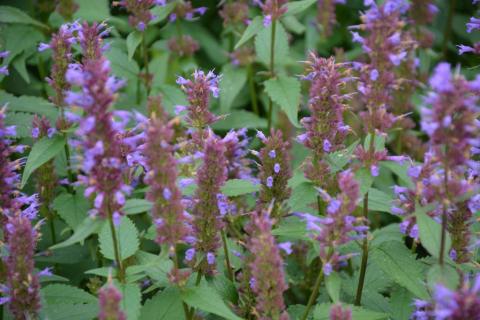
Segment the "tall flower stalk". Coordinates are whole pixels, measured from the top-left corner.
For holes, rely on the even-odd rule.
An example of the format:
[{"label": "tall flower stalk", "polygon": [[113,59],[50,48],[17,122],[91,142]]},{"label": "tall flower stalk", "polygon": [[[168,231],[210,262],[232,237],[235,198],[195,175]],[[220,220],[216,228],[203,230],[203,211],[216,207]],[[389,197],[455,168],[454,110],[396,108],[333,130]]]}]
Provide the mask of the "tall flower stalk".
[{"label": "tall flower stalk", "polygon": [[99,290],[99,306],[100,308],[98,316],[98,320],[127,320],[125,313],[121,310],[120,306],[123,297],[120,291],[115,287],[110,278],[107,284]]}]

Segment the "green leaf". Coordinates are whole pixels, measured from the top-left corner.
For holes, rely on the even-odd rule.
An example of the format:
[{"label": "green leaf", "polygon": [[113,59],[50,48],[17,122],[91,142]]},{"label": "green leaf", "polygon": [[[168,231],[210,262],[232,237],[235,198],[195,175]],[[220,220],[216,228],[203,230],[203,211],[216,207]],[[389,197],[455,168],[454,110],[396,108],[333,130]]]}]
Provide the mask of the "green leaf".
[{"label": "green leaf", "polygon": [[152,24],[156,24],[161,22],[168,17],[173,10],[176,6],[177,4],[174,2],[170,2],[163,6],[155,6],[150,10],[154,17],[156,17],[149,23]]},{"label": "green leaf", "polygon": [[[434,220],[426,214],[422,208],[417,205],[417,210],[415,211],[416,219],[419,230],[419,236],[422,244],[433,257],[438,257],[440,253],[441,233],[441,225]],[[447,231],[444,252],[444,256],[447,257],[452,243],[450,235]]]},{"label": "green leaf", "polygon": [[240,92],[244,86],[247,80],[247,74],[245,69],[236,67],[230,64],[228,64],[223,67],[222,72],[222,77],[219,85],[220,93],[220,108],[222,113],[226,113],[229,112],[235,99]]},{"label": "green leaf", "polygon": [[21,184],[20,188],[24,187],[30,176],[34,171],[42,165],[47,162],[54,157],[61,151],[62,151],[66,142],[65,137],[61,135],[56,135],[51,138],[45,137],[41,139],[33,145],[32,149],[28,156],[24,171],[23,172]]},{"label": "green leaf", "polygon": [[371,255],[373,261],[396,282],[407,289],[420,299],[428,299],[429,295],[425,287],[424,280],[424,269],[422,264],[418,261],[413,256],[403,243],[396,241],[389,241],[381,244],[373,249]]},{"label": "green leaf", "polygon": [[75,3],[79,6],[78,10],[74,14],[74,18],[77,19],[85,20],[89,22],[102,21],[106,20],[110,17],[109,2],[108,0],[75,0]]},{"label": "green leaf", "polygon": [[168,275],[173,266],[173,262],[167,257],[163,257],[146,252],[142,251],[138,251],[135,255],[139,265],[145,266],[145,271],[150,278],[155,281],[157,285],[165,286],[169,284]]},{"label": "green leaf", "polygon": [[41,295],[45,302],[43,306],[43,311],[48,319],[63,320],[79,320],[92,319],[98,315],[98,303],[96,297],[76,287],[62,284],[52,284],[41,289]]},{"label": "green leaf", "polygon": [[44,298],[48,304],[61,304],[65,303],[69,304],[86,303],[97,303],[96,297],[79,288],[67,285],[61,284],[51,284],[42,289],[42,294]]},{"label": "green leaf", "polygon": [[273,102],[279,105],[286,114],[292,124],[299,127],[298,118],[298,110],[300,102],[301,92],[301,88],[300,83],[296,78],[280,75],[279,77],[268,80],[264,83],[266,92]]},{"label": "green leaf", "polygon": [[235,50],[237,49],[248,41],[252,38],[262,29],[263,25],[263,18],[260,16],[256,16],[251,22],[246,29],[238,42],[235,46]]},{"label": "green leaf", "polygon": [[137,48],[140,44],[142,40],[142,33],[136,30],[135,30],[128,35],[126,39],[126,43],[128,55],[128,59],[131,60]]},{"label": "green leaf", "polygon": [[390,302],[391,306],[391,311],[394,320],[409,320],[414,308],[412,304],[413,299],[413,295],[409,291],[404,288],[400,287],[396,287],[392,290]]},{"label": "green leaf", "polygon": [[327,160],[330,165],[332,169],[332,173],[335,173],[342,170],[345,165],[351,160],[353,153],[360,142],[360,140],[357,140],[346,148],[327,155]]},{"label": "green leaf", "polygon": [[99,232],[104,225],[105,221],[98,219],[93,219],[87,216],[83,221],[78,227],[75,231],[73,235],[65,241],[50,247],[51,250],[70,246],[76,243],[84,240],[92,234]]},{"label": "green leaf", "polygon": [[223,52],[225,50],[218,41],[216,35],[212,34],[212,32],[200,24],[183,24],[182,27],[186,29],[187,33],[200,43],[202,50],[205,52],[209,59],[219,65],[226,63],[228,58],[226,54],[219,54],[219,52]]},{"label": "green leaf", "polygon": [[410,165],[409,163],[400,164],[400,163],[392,161],[383,161],[381,162],[380,163],[380,167],[383,167],[388,169],[396,175],[399,179],[402,184],[403,185],[413,189],[414,185],[407,173],[407,171]]},{"label": "green leaf", "polygon": [[130,215],[137,214],[145,212],[149,212],[152,208],[152,204],[150,201],[143,199],[131,199],[127,200],[122,210],[126,215]]},{"label": "green leaf", "polygon": [[[375,188],[372,188],[368,189],[369,196],[368,197],[368,209],[372,211],[379,211],[384,212],[391,213],[391,204],[393,200],[393,198],[388,194]],[[359,202],[358,206],[362,208],[363,208],[363,202]]]},{"label": "green leaf", "polygon": [[26,96],[16,97],[4,91],[0,90],[0,105],[4,105],[8,103],[7,112],[21,112],[33,114],[37,114],[41,116],[45,116],[53,123],[55,122],[58,116],[58,109],[54,107],[54,105],[47,101],[39,97]]},{"label": "green leaf", "polygon": [[372,186],[374,178],[371,174],[370,172],[371,171],[366,168],[363,167],[361,168],[355,172],[355,177],[359,184],[360,188],[360,194],[362,198]]},{"label": "green leaf", "polygon": [[32,54],[31,52],[23,51],[23,52],[14,59],[13,58],[12,64],[13,66],[24,80],[27,84],[30,84],[30,78],[29,73],[26,67],[26,61]]},{"label": "green leaf", "polygon": [[304,25],[296,18],[294,16],[290,15],[291,16],[286,16],[281,19],[282,22],[287,30],[295,33],[300,35],[300,34],[304,33],[306,29]]},{"label": "green leaf", "polygon": [[125,312],[128,320],[136,320],[140,317],[141,299],[141,293],[140,288],[138,284],[134,283],[121,284],[117,282],[115,282],[116,287],[119,289],[122,295],[121,305],[121,309]]},{"label": "green leaf", "polygon": [[[255,48],[257,55],[259,61],[263,63],[267,66],[270,66],[270,51],[272,39],[272,23],[269,27],[265,28],[259,32],[255,39]],[[286,31],[280,23],[277,23],[276,26],[275,38],[274,59],[275,65],[280,65],[284,64],[287,60],[289,53],[288,37]]]},{"label": "green leaf", "polygon": [[293,212],[310,212],[312,209],[311,205],[316,204],[317,198],[318,193],[310,182],[304,182],[292,189],[292,194],[289,200],[289,206]]},{"label": "green leaf", "polygon": [[222,299],[213,288],[205,285],[195,287],[187,288],[181,292],[181,296],[184,302],[190,306],[210,313],[215,314],[226,319],[235,320],[241,320],[241,318],[236,315],[230,310]]},{"label": "green leaf", "polygon": [[[385,136],[376,134],[378,135],[375,135],[374,145],[375,151],[381,151],[385,149],[385,144],[386,140]],[[364,142],[364,148],[365,150],[369,150],[370,146],[371,136],[371,134],[368,134]]]},{"label": "green leaf", "polygon": [[111,63],[112,73],[118,77],[128,79],[130,84],[136,83],[139,70],[138,64],[134,60],[130,60],[125,52],[118,48],[112,47],[111,49],[105,52],[105,55]]},{"label": "green leaf", "polygon": [[295,15],[301,13],[306,10],[312,5],[318,1],[315,0],[304,0],[300,1],[296,1],[290,2],[286,5],[288,9],[284,16]]},{"label": "green leaf", "polygon": [[91,303],[87,304],[63,304],[45,305],[43,310],[48,320],[87,320],[94,319],[98,315],[99,309],[98,303]]},{"label": "green leaf", "polygon": [[230,181],[229,179],[221,189],[223,194],[230,197],[240,196],[241,195],[248,194],[259,191],[260,190],[260,186],[259,184],[255,184],[252,182],[248,180],[240,179],[231,179]]},{"label": "green leaf", "polygon": [[9,55],[3,60],[2,64],[8,65],[23,53],[27,52],[30,54],[37,52],[37,46],[39,42],[44,41],[45,37],[39,29],[31,25],[21,24],[9,24],[2,26],[2,31],[0,34],[0,38],[2,42],[2,50],[6,50],[9,51]]},{"label": "green leaf", "polygon": [[460,277],[458,273],[455,268],[447,264],[442,266],[437,264],[432,266],[429,270],[427,274],[427,282],[429,286],[430,290],[434,291],[437,285],[441,284],[453,290],[455,290],[460,282]]},{"label": "green leaf", "polygon": [[340,301],[340,296],[341,286],[342,280],[340,276],[337,272],[332,272],[330,275],[326,276],[325,281],[327,292],[333,302],[336,303]]},{"label": "green leaf", "polygon": [[281,220],[277,228],[272,230],[272,235],[277,236],[291,240],[308,240],[311,238],[306,230],[306,223],[299,218],[300,217],[293,216],[287,217]]},{"label": "green leaf", "polygon": [[29,24],[48,29],[48,26],[32,18],[24,12],[16,7],[6,6],[0,6],[0,22],[3,23],[27,24]]},{"label": "green leaf", "polygon": [[266,119],[258,117],[257,115],[251,112],[240,110],[238,111],[234,111],[228,114],[224,119],[219,121],[211,126],[216,130],[226,130],[242,128],[257,128],[259,129],[267,127],[267,123]]},{"label": "green leaf", "polygon": [[87,212],[90,207],[90,203],[80,192],[75,193],[77,194],[63,193],[56,197],[52,204],[53,208],[67,224],[71,229],[76,230],[87,217]]},{"label": "green leaf", "polygon": [[164,105],[167,112],[172,115],[174,114],[175,106],[178,105],[186,105],[187,101],[184,94],[178,87],[170,85],[165,84],[161,85],[157,88],[162,95]]},{"label": "green leaf", "polygon": [[32,122],[34,117],[34,115],[30,113],[14,112],[7,112],[5,120],[5,123],[7,126],[14,125],[16,129],[16,133],[15,138],[22,138],[31,137],[32,126]]},{"label": "green leaf", "polygon": [[[139,248],[138,232],[135,226],[131,220],[127,217],[123,217],[120,224],[116,229],[116,235],[118,243],[119,251],[120,258],[123,260],[135,254],[135,253]],[[99,241],[100,249],[104,257],[111,260],[115,260],[114,247],[110,225],[105,223],[99,235]]]},{"label": "green leaf", "polygon": [[[344,304],[343,307],[351,309],[352,313],[352,319],[359,320],[379,320],[388,319],[388,314],[373,311],[360,307],[349,305]],[[313,320],[330,320],[330,310],[333,304],[321,304],[316,306],[313,315]]]},{"label": "green leaf", "polygon": [[168,287],[163,291],[157,294],[152,298],[146,301],[141,310],[140,320],[185,320],[185,315],[182,306],[182,302],[179,290],[175,287]]}]

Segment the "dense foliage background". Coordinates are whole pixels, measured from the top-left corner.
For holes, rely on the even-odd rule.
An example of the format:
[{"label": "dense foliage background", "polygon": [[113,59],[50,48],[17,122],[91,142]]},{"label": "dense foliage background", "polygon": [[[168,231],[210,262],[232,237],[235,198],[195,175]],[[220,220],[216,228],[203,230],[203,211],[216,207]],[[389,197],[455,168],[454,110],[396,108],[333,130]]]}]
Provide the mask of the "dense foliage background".
[{"label": "dense foliage background", "polygon": [[[480,39],[476,20],[477,6],[470,1],[377,1],[348,0],[256,1],[191,1],[3,0],[0,6],[0,52],[9,51],[0,57],[0,140],[1,262],[0,269],[2,319],[195,319],[480,319],[480,290],[478,240],[480,206],[478,152],[480,140],[477,75],[480,49],[473,45]],[[471,46],[473,52],[459,53],[459,45]],[[373,27],[367,21],[381,21],[384,25]],[[475,25],[467,32],[468,21]]]}]

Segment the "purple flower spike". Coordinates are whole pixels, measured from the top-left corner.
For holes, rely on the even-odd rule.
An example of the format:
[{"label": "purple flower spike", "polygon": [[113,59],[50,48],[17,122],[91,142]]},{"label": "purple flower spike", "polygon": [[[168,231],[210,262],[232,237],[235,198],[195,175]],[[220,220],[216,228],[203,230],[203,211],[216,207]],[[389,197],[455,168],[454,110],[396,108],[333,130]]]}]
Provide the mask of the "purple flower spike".
[{"label": "purple flower spike", "polygon": [[98,320],[108,320],[112,319],[121,320],[126,320],[126,314],[121,310],[120,306],[123,298],[121,292],[111,283],[111,279],[107,284],[99,290],[99,300],[100,310],[98,316]]}]

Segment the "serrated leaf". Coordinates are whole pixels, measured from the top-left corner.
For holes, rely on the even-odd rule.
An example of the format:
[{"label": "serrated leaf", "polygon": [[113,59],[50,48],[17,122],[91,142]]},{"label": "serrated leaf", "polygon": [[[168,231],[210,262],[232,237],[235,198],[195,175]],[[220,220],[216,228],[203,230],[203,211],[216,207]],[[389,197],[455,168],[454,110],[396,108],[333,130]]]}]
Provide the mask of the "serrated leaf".
[{"label": "serrated leaf", "polygon": [[79,227],[83,220],[88,216],[87,213],[90,207],[89,201],[81,194],[77,192],[76,194],[63,193],[58,196],[54,200],[52,204],[53,208],[58,214],[67,224],[71,228],[75,230]]},{"label": "serrated leaf", "polygon": [[289,206],[293,212],[310,212],[312,209],[311,205],[316,204],[318,192],[315,189],[312,183],[308,182],[304,182],[293,188],[291,197],[288,201]]},{"label": "serrated leaf", "polygon": [[93,219],[87,216],[83,221],[78,227],[75,231],[73,235],[65,241],[50,247],[51,250],[60,248],[67,247],[76,243],[84,240],[92,234],[99,232],[105,224],[105,221],[98,219]]},{"label": "serrated leaf", "polygon": [[0,90],[0,105],[2,106],[8,103],[7,108],[7,112],[22,112],[41,115],[45,116],[53,123],[55,122],[58,116],[58,109],[52,104],[46,100],[39,97],[27,96],[16,97],[4,91]]},{"label": "serrated leaf", "polygon": [[[255,48],[258,60],[263,63],[267,66],[270,66],[270,51],[272,39],[272,23],[270,26],[261,30],[258,34],[255,39]],[[275,36],[274,59],[275,65],[280,65],[284,64],[287,60],[289,52],[288,37],[286,31],[280,23],[276,24]]]},{"label": "serrated leaf", "polygon": [[142,33],[136,30],[135,30],[128,35],[126,39],[126,43],[128,55],[128,59],[131,60],[137,48],[140,44],[142,41]]},{"label": "serrated leaf", "polygon": [[14,125],[16,129],[16,133],[15,138],[22,138],[31,137],[32,123],[34,115],[30,113],[12,112],[7,112],[5,120],[5,124],[8,126]]},{"label": "serrated leaf", "polygon": [[306,223],[296,216],[288,217],[281,220],[279,226],[272,230],[272,235],[282,237],[284,238],[294,240],[308,240],[310,237],[307,231]]},{"label": "serrated leaf", "polygon": [[332,170],[332,174],[342,170],[345,165],[351,160],[353,152],[354,152],[357,146],[360,142],[360,140],[357,140],[346,148],[345,149],[334,152],[327,155],[327,160]]},{"label": "serrated leaf", "polygon": [[241,318],[234,314],[227,306],[221,297],[217,293],[214,289],[208,286],[204,285],[202,286],[187,288],[181,292],[181,296],[183,301],[190,306],[210,313],[215,314],[226,319],[235,320],[241,320]]},{"label": "serrated leaf", "polygon": [[0,6],[0,22],[3,23],[25,24],[29,24],[48,29],[48,26],[32,18],[24,12],[16,7],[6,6]]},{"label": "serrated leaf", "polygon": [[391,241],[389,242],[385,242],[376,247],[372,250],[371,257],[374,262],[397,283],[407,289],[420,299],[428,299],[429,295],[425,287],[424,280],[424,270],[422,265],[414,257],[404,245],[403,243],[396,241]]},{"label": "serrated leaf", "polygon": [[122,295],[121,305],[121,309],[125,312],[128,320],[136,320],[140,317],[141,299],[141,293],[139,285],[135,283],[131,283],[123,284],[115,282],[116,287],[119,289]]},{"label": "serrated leaf", "polygon": [[[352,312],[352,319],[359,320],[379,320],[388,319],[388,314],[373,311],[360,307],[349,305],[343,304],[343,308],[350,308]],[[333,304],[321,304],[316,306],[313,315],[313,320],[330,320],[330,310]]]},{"label": "serrated leaf", "polygon": [[226,113],[229,112],[235,99],[241,90],[244,86],[247,80],[247,74],[244,68],[233,67],[235,66],[228,64],[223,67],[222,72],[222,76],[221,80],[219,84],[220,94],[220,108],[222,113]]},{"label": "serrated leaf", "polygon": [[94,319],[98,315],[99,309],[98,303],[91,303],[87,304],[64,304],[46,305],[43,310],[48,320],[89,320]]},{"label": "serrated leaf", "polygon": [[44,137],[35,143],[32,148],[28,156],[24,171],[23,172],[21,184],[20,188],[24,187],[30,176],[34,171],[42,165],[47,162],[54,157],[61,151],[62,151],[66,142],[65,137],[61,135],[55,135],[53,138]]},{"label": "serrated leaf", "polygon": [[248,194],[259,191],[260,190],[260,186],[259,184],[255,184],[251,181],[242,179],[231,179],[230,181],[229,179],[221,189],[223,194],[230,197],[240,196],[241,195]]},{"label": "serrated leaf", "polygon": [[341,286],[342,280],[340,276],[337,272],[332,272],[331,274],[325,277],[325,283],[327,291],[327,292],[333,302],[336,303],[340,301],[340,296]]},{"label": "serrated leaf", "polygon": [[301,13],[306,10],[312,5],[318,1],[316,0],[304,0],[300,1],[293,1],[288,3],[287,6],[287,11],[284,16],[295,15]]},{"label": "serrated leaf", "polygon": [[179,290],[175,287],[168,287],[163,291],[157,294],[152,298],[146,301],[141,310],[140,320],[185,320],[185,315],[182,306],[182,302]]},{"label": "serrated leaf", "polygon": [[260,16],[256,16],[251,22],[245,30],[240,39],[235,46],[235,49],[237,49],[248,41],[252,38],[262,29],[263,25],[263,18]]},{"label": "serrated leaf", "polygon": [[292,124],[298,127],[299,126],[298,119],[298,109],[300,102],[301,90],[300,83],[297,79],[281,75],[276,78],[269,79],[264,83],[266,92],[272,101],[279,105],[286,114]]},{"label": "serrated leaf", "polygon": [[241,110],[237,111],[234,111],[228,114],[224,119],[219,121],[211,126],[216,130],[226,130],[244,128],[254,128],[261,129],[267,127],[267,123],[266,119],[262,118],[251,112]]},{"label": "serrated leaf", "polygon": [[[368,209],[372,211],[378,211],[391,213],[391,204],[393,200],[393,198],[388,194],[375,188],[371,188],[367,190],[369,195],[368,198]],[[359,202],[358,206],[362,208],[363,208],[363,202]]]},{"label": "serrated leaf", "polygon": [[41,290],[44,298],[48,304],[74,304],[93,303],[97,303],[96,297],[90,294],[85,291],[73,286],[62,284],[52,284],[45,287]]},{"label": "serrated leaf", "polygon": [[111,64],[112,72],[115,76],[122,78],[128,79],[132,83],[136,83],[138,74],[140,70],[138,64],[134,60],[130,60],[127,55],[124,51],[116,47],[112,47],[107,52],[106,50],[105,55]]},{"label": "serrated leaf", "polygon": [[125,204],[122,209],[122,212],[126,214],[127,215],[140,214],[138,213],[149,212],[152,208],[152,204],[150,201],[143,199],[130,199],[125,202]]},{"label": "serrated leaf", "polygon": [[[438,257],[440,253],[441,233],[441,225],[434,220],[425,213],[420,206],[415,206],[418,208],[415,212],[416,219],[419,231],[419,236],[422,244],[433,257]],[[450,235],[446,230],[446,236],[444,252],[444,257],[447,257],[452,243]]]},{"label": "serrated leaf", "polygon": [[[138,232],[135,226],[131,220],[127,217],[122,217],[120,225],[116,229],[116,234],[118,243],[120,259],[124,260],[133,255],[139,248]],[[109,224],[105,224],[102,229],[99,235],[99,243],[101,252],[104,257],[111,260],[115,259],[114,247],[111,230]]]},{"label": "serrated leaf", "polygon": [[360,187],[360,196],[363,197],[371,187],[373,183],[374,177],[371,175],[370,170],[366,169],[367,168],[362,167],[355,172],[355,178],[358,182]]},{"label": "serrated leaf", "polygon": [[108,0],[75,0],[75,3],[79,6],[77,11],[73,14],[75,19],[85,20],[89,22],[102,21],[107,20],[110,16],[109,4]]}]

